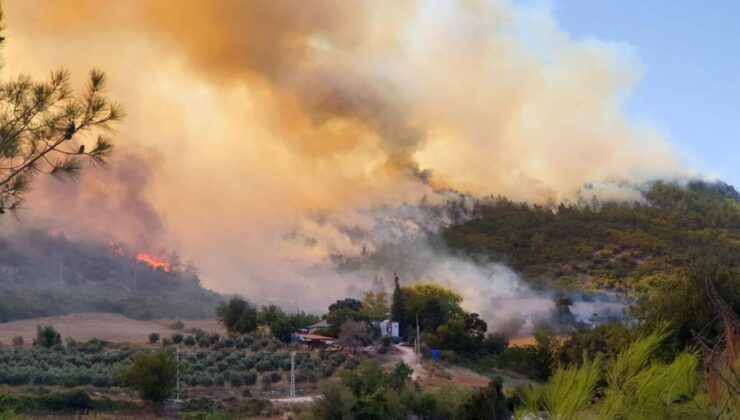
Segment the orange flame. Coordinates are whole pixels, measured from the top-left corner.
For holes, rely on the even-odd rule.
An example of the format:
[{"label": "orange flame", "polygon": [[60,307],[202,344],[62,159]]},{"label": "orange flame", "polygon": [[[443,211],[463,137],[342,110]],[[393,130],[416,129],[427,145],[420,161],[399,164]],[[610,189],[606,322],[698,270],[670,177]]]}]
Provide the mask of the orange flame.
[{"label": "orange flame", "polygon": [[153,270],[161,270],[165,272],[170,272],[170,265],[165,261],[149,255],[145,253],[139,253],[136,258],[137,262],[142,262],[146,264]]}]

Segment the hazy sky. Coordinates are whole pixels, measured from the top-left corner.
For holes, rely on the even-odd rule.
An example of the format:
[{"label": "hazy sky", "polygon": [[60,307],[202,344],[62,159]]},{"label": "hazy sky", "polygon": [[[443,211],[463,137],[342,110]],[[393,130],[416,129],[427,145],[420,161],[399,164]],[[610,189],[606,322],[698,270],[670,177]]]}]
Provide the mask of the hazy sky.
[{"label": "hazy sky", "polygon": [[548,2],[522,2],[550,7],[563,28],[575,38],[595,37],[602,40],[624,42],[633,46],[644,68],[644,75],[626,105],[627,111],[632,118],[651,118],[682,152],[693,155],[695,159],[690,165],[707,172],[716,174],[722,179],[736,186],[740,186],[740,166],[737,159],[740,154],[740,41],[740,2],[728,0],[695,1],[691,0],[652,1],[636,0],[555,0]]}]

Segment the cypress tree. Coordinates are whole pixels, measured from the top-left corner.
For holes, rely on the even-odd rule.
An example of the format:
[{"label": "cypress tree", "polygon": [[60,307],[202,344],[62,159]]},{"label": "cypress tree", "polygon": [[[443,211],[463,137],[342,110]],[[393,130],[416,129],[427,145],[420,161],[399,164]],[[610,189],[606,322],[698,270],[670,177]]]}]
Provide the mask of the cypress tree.
[{"label": "cypress tree", "polygon": [[404,301],[402,291],[399,282],[399,277],[397,273],[394,273],[394,289],[392,297],[391,313],[392,321],[399,322],[399,335],[404,337],[405,329],[405,324]]}]

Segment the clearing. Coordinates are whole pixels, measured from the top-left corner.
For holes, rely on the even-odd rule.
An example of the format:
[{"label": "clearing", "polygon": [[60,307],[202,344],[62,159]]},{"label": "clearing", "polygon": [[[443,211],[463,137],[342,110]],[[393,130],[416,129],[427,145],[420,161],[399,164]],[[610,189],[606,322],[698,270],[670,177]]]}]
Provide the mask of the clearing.
[{"label": "clearing", "polygon": [[[177,331],[169,327],[175,320],[135,320],[119,314],[105,313],[83,313],[8,322],[0,324],[0,344],[11,345],[14,337],[23,336],[26,345],[30,345],[35,337],[37,325],[49,325],[53,327],[59,332],[63,339],[70,338],[80,341],[86,341],[94,338],[119,343],[148,343],[148,336],[152,333],[157,333],[165,339]],[[185,329],[198,328],[210,333],[215,332],[223,334],[223,330],[215,320],[182,320],[185,325]]]}]

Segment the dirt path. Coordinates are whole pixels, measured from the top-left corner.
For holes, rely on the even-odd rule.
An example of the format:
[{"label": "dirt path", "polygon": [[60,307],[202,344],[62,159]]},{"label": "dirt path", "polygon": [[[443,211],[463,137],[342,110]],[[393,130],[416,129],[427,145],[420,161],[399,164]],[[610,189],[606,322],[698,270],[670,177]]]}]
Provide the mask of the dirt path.
[{"label": "dirt path", "polygon": [[418,380],[423,374],[424,369],[423,368],[412,348],[396,345],[394,347],[401,352],[401,360],[413,369],[411,376],[411,380]]}]

